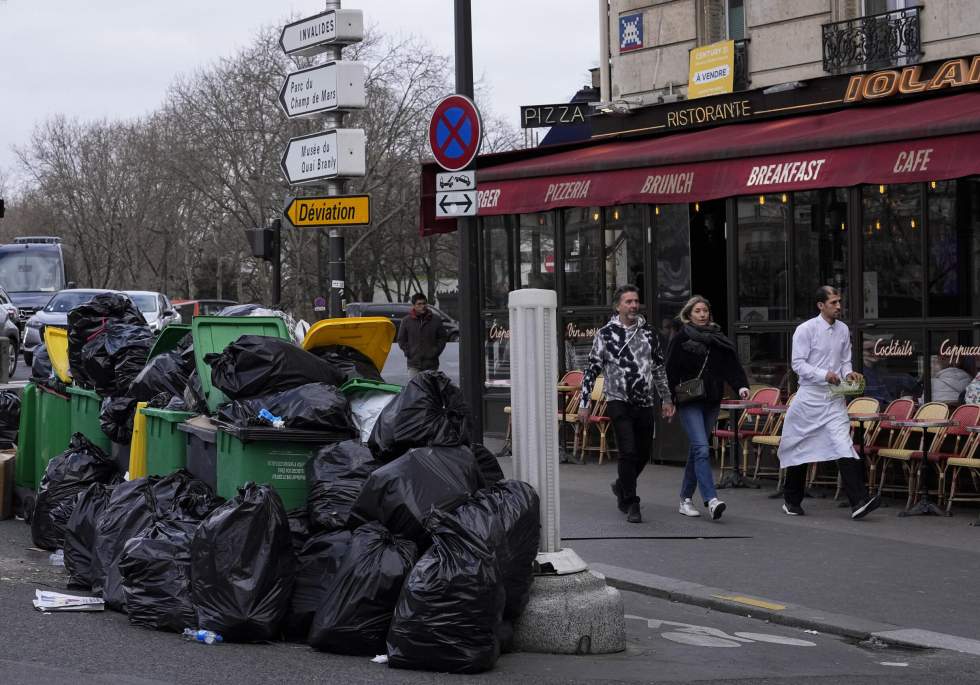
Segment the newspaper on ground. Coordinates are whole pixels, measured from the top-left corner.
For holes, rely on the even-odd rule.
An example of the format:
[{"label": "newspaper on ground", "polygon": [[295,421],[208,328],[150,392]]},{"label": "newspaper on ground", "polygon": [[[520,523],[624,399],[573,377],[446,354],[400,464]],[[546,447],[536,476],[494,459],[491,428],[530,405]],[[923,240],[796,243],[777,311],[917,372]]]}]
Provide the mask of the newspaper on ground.
[{"label": "newspaper on ground", "polygon": [[44,612],[67,611],[104,611],[104,605],[103,598],[72,595],[49,591],[36,590],[36,597],[33,601],[34,607],[38,610]]}]

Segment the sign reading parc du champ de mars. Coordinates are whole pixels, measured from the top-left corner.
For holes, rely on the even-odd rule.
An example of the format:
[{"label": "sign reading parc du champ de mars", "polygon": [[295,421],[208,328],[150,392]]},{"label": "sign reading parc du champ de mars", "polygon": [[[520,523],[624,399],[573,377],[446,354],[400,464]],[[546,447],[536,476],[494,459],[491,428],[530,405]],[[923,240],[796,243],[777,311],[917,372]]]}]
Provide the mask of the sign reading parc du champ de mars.
[{"label": "sign reading parc du champ de mars", "polygon": [[637,110],[627,117],[595,116],[591,118],[593,139],[621,135],[646,135],[701,128],[850,107],[866,103],[880,103],[947,93],[975,88],[980,84],[980,55],[976,55],[856,74],[824,77],[801,82],[781,92],[766,93],[761,89],[680,101]]}]

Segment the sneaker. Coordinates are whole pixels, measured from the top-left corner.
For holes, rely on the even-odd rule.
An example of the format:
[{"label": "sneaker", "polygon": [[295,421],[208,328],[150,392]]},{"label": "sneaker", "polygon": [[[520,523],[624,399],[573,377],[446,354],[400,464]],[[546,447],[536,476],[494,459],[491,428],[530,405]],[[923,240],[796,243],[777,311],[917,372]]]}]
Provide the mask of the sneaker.
[{"label": "sneaker", "polygon": [[711,516],[712,520],[719,520],[726,508],[726,504],[717,498],[713,498],[708,503],[708,510]]},{"label": "sneaker", "polygon": [[865,500],[857,506],[852,508],[851,519],[856,520],[862,518],[879,507],[880,503],[880,496],[875,494],[872,498]]},{"label": "sneaker", "polygon": [[679,513],[689,517],[699,517],[700,513],[694,506],[691,498],[686,498],[681,501],[679,507]]},{"label": "sneaker", "polygon": [[614,495],[616,496],[618,509],[623,513],[627,513],[629,509],[629,504],[623,499],[621,487],[618,480],[611,483],[611,489]]},{"label": "sneaker", "polygon": [[804,511],[801,506],[795,505],[791,505],[785,502],[782,506],[782,510],[786,515],[795,516],[799,516],[806,515]]},{"label": "sneaker", "polygon": [[642,522],[642,518],[640,510],[640,505],[638,499],[628,506],[627,521],[631,523],[638,523]]}]

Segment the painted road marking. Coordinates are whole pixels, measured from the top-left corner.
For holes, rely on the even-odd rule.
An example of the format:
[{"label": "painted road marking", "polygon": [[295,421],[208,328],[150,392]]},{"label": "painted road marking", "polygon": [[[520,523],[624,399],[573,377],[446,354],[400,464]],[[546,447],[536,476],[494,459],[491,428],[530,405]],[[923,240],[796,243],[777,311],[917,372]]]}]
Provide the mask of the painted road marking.
[{"label": "painted road marking", "polygon": [[816,643],[804,640],[763,633],[739,632],[732,634],[712,627],[631,615],[626,615],[625,619],[645,621],[650,630],[670,629],[660,633],[662,637],[671,641],[694,646],[728,648],[757,643],[781,644],[786,646],[813,647]]},{"label": "painted road marking", "polygon": [[674,642],[693,646],[723,648],[736,648],[741,646],[741,643],[708,635],[704,635],[691,633],[673,632],[666,632],[661,634],[661,637]]},{"label": "painted road marking", "polygon": [[750,632],[737,632],[733,635],[740,637],[760,642],[785,645],[789,646],[812,647],[817,645],[810,641],[801,639],[774,635]]},{"label": "painted road marking", "polygon": [[786,605],[771,602],[740,595],[726,595],[714,594],[712,597],[747,605],[777,611],[781,611],[786,609]]}]

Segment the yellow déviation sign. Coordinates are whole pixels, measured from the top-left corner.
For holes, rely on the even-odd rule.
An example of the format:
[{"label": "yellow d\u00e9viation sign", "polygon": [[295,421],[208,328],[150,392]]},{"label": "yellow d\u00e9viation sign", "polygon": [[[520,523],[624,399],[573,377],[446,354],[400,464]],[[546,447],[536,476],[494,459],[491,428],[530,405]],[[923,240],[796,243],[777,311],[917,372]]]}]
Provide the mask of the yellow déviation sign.
[{"label": "yellow d\u00e9viation sign", "polygon": [[734,40],[727,40],[695,48],[690,51],[690,56],[688,90],[688,99],[694,99],[709,96],[732,93],[734,80]]},{"label": "yellow d\u00e9viation sign", "polygon": [[334,196],[294,198],[288,206],[285,213],[290,222],[296,227],[345,226],[356,225],[365,225],[370,223],[370,195],[350,195],[348,196]]}]

